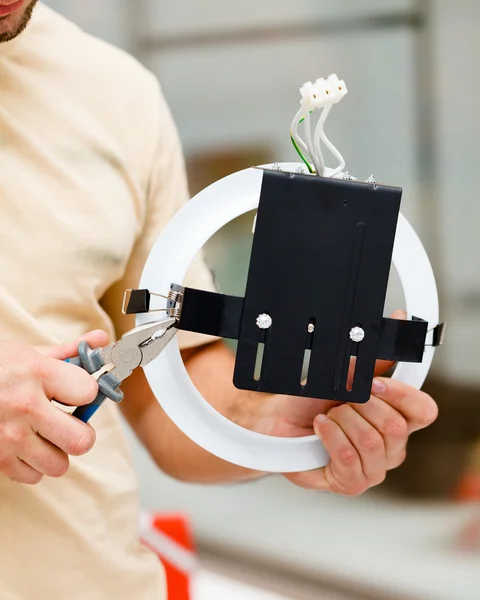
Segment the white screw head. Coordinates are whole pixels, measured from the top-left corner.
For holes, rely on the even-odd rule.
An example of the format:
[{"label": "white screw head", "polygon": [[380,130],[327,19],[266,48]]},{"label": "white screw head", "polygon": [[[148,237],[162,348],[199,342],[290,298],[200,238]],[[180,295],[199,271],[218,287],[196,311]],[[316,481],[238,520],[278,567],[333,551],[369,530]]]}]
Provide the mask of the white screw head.
[{"label": "white screw head", "polygon": [[315,328],[316,327],[312,324],[309,324],[308,327],[308,333],[310,333],[310,334],[314,332]]},{"label": "white screw head", "polygon": [[263,313],[258,316],[256,320],[256,324],[258,328],[263,329],[268,329],[272,326],[273,321],[270,315]]},{"label": "white screw head", "polygon": [[350,334],[350,339],[356,343],[360,343],[365,337],[365,331],[360,327],[355,327],[351,329]]}]

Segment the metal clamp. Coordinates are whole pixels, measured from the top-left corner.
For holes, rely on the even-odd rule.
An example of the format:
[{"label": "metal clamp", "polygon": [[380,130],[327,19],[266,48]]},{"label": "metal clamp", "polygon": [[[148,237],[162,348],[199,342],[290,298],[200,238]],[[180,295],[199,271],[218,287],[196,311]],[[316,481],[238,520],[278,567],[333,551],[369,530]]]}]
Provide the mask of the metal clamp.
[{"label": "metal clamp", "polygon": [[[183,297],[183,292],[171,289],[167,295],[151,292],[146,289],[129,289],[125,291],[122,308],[122,314],[140,314],[158,312],[166,312],[167,316],[172,318],[179,319],[181,312]],[[155,309],[151,308],[151,296],[159,297],[167,300],[168,304],[166,308]]]}]

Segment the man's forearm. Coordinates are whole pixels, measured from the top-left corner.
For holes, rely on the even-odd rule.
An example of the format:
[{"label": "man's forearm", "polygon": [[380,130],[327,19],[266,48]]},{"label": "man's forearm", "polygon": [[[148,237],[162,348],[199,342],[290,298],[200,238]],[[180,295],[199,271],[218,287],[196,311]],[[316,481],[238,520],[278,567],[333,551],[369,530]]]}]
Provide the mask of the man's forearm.
[{"label": "man's forearm", "polygon": [[[123,385],[125,396],[123,411],[136,433],[160,468],[168,474],[180,480],[202,483],[224,483],[246,481],[262,477],[262,473],[243,468],[224,461],[202,449],[181,432],[165,413],[152,393],[142,370],[137,370]],[[184,359],[189,374],[200,393],[223,415],[240,425],[248,427],[247,417],[252,413],[254,403],[259,404],[259,396],[235,389],[232,382],[234,359],[232,354],[223,343],[219,342],[202,348],[184,353]],[[248,409],[252,404],[252,411]]]}]

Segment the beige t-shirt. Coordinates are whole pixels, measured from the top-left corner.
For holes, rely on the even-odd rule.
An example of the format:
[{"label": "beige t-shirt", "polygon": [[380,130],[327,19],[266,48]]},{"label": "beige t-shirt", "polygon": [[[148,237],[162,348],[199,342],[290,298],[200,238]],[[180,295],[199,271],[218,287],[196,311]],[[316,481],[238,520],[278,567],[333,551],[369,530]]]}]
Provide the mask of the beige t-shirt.
[{"label": "beige t-shirt", "polygon": [[[0,340],[17,339],[35,346],[73,340],[87,330],[105,328],[113,338],[131,324],[119,317],[124,289],[136,286],[149,251],[165,224],[189,197],[178,136],[156,79],[130,56],[90,36],[40,3],[27,29],[17,39],[0,45]],[[164,572],[157,557],[139,543],[137,485],[116,405],[107,401],[90,421],[98,433],[95,448],[84,457],[71,459],[70,471],[61,479],[46,478],[37,486],[19,485],[0,475],[0,600],[164,600],[165,592]],[[207,289],[213,287],[209,271],[199,262],[191,273],[188,284]],[[201,338],[183,338],[184,345],[199,343]]]}]

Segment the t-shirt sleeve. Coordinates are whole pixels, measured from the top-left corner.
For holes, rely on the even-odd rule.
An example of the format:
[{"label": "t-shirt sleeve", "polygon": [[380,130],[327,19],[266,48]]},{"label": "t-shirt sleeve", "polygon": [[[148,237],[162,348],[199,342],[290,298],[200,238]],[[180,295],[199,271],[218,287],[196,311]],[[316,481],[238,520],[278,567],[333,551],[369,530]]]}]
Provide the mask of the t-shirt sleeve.
[{"label": "t-shirt sleeve", "polygon": [[[118,337],[135,325],[135,316],[123,315],[121,309],[125,289],[138,287],[144,266],[152,248],[165,226],[175,214],[189,199],[189,193],[184,158],[178,133],[170,111],[158,84],[155,88],[158,110],[155,127],[157,131],[153,154],[153,159],[145,177],[145,210],[142,224],[123,276],[106,294],[102,303],[112,320]],[[215,291],[213,276],[205,261],[204,253],[200,252],[194,259],[183,283],[189,287],[211,291]],[[178,335],[181,349],[190,348],[214,341],[214,337],[180,331]],[[163,294],[168,291],[154,290]]]}]

